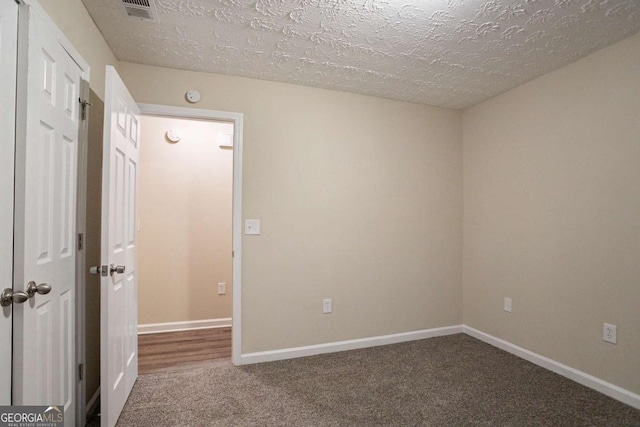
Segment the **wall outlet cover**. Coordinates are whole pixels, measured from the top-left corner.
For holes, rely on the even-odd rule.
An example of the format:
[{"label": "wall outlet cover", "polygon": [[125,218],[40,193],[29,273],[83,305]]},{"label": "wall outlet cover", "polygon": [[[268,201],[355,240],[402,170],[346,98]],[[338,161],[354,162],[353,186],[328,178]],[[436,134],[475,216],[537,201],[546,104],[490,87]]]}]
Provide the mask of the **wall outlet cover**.
[{"label": "wall outlet cover", "polygon": [[507,312],[511,313],[512,311],[512,299],[507,297],[505,297],[504,300],[504,311]]},{"label": "wall outlet cover", "polygon": [[218,284],[218,295],[225,295],[226,293],[226,284],[225,282],[221,282],[219,283]]},{"label": "wall outlet cover", "polygon": [[332,300],[330,299],[323,299],[323,313],[326,314],[331,313],[332,311]]},{"label": "wall outlet cover", "polygon": [[604,323],[603,328],[603,339],[606,343],[607,342],[614,344],[617,344],[617,325],[612,324]]}]

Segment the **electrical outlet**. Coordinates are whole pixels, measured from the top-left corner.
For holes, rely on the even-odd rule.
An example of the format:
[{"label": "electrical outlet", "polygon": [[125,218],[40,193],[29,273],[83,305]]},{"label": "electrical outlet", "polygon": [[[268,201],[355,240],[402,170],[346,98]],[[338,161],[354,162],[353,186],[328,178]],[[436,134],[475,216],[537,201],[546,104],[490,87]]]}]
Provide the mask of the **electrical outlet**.
[{"label": "electrical outlet", "polygon": [[219,283],[218,284],[218,295],[225,295],[226,293],[226,284],[225,282],[221,282]]},{"label": "electrical outlet", "polygon": [[504,300],[504,311],[507,312],[511,313],[512,311],[512,299],[507,297],[505,297]]},{"label": "electrical outlet", "polygon": [[323,313],[326,314],[331,313],[332,311],[332,300],[330,299],[323,299]]},{"label": "electrical outlet", "polygon": [[613,324],[604,323],[603,332],[603,340],[610,343],[615,344],[617,344],[617,326]]}]

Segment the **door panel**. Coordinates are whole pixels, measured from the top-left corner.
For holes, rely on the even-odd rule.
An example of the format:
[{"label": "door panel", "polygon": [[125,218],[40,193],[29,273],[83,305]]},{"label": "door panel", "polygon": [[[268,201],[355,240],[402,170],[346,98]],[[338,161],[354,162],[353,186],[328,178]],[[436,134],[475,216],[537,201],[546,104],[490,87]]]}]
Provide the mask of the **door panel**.
[{"label": "door panel", "polygon": [[138,374],[137,343],[137,242],[136,229],[137,205],[138,137],[139,109],[113,67],[107,67],[105,100],[104,149],[103,159],[102,266],[125,266],[125,271],[104,275],[101,280],[101,422],[103,427],[115,425]]},{"label": "door panel", "polygon": [[[13,259],[13,220],[14,198],[14,162],[15,132],[17,33],[18,5],[13,1],[1,1],[0,6],[0,290],[12,287]],[[0,308],[0,340],[3,344],[3,349],[0,353],[0,405],[9,405],[11,401],[11,351],[12,329],[12,306]]]},{"label": "door panel", "polygon": [[78,142],[80,131],[80,110],[78,102],[82,71],[60,44],[51,30],[38,14],[30,10],[29,28],[26,137],[24,146],[18,150],[16,159],[23,176],[16,180],[16,229],[18,238],[15,247],[15,288],[25,289],[28,282],[46,283],[52,287],[48,294],[36,294],[24,304],[14,304],[14,388],[13,403],[19,405],[59,405],[64,407],[65,425],[75,426],[75,269],[76,199]]}]

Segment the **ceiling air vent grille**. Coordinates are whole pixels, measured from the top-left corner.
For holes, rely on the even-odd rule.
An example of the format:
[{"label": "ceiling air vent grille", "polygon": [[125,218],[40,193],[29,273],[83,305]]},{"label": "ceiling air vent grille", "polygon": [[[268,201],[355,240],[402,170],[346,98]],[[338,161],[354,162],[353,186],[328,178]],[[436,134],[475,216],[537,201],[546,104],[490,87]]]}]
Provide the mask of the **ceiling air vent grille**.
[{"label": "ceiling air vent grille", "polygon": [[152,0],[122,0],[125,11],[129,17],[145,20],[156,21],[156,16],[157,16],[154,5]]},{"label": "ceiling air vent grille", "polygon": [[122,0],[125,5],[137,6],[139,7],[150,8],[151,6],[150,2],[147,0]]}]

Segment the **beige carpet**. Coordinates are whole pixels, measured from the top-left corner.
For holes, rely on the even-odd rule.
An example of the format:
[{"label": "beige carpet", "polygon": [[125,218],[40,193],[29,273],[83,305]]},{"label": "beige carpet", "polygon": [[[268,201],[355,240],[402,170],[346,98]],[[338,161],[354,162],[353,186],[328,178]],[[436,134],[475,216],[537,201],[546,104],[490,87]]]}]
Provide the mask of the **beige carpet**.
[{"label": "beige carpet", "polygon": [[639,411],[466,335],[451,336],[380,347],[243,367],[220,366],[140,376],[119,420],[118,427],[131,426],[149,427],[206,426],[505,426],[640,426]]}]

